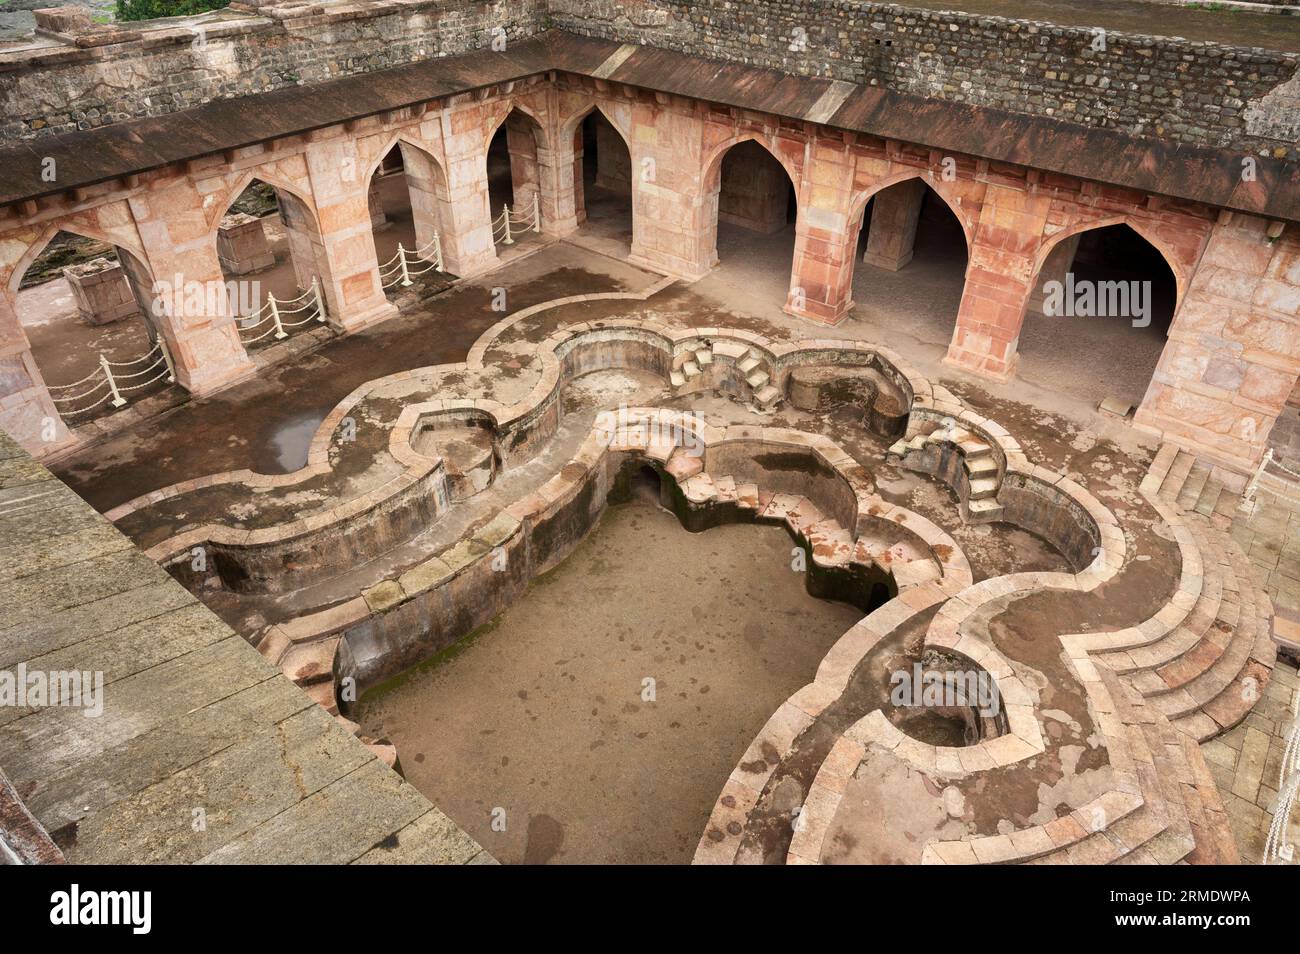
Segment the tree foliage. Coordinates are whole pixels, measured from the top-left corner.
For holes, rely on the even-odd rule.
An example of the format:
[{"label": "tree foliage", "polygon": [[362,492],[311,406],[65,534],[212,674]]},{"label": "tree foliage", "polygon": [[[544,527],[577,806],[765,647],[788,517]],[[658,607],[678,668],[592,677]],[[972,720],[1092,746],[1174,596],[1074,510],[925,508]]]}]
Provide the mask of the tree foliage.
[{"label": "tree foliage", "polygon": [[230,0],[116,0],[117,19],[123,21],[151,19],[176,16],[187,16],[225,7]]}]

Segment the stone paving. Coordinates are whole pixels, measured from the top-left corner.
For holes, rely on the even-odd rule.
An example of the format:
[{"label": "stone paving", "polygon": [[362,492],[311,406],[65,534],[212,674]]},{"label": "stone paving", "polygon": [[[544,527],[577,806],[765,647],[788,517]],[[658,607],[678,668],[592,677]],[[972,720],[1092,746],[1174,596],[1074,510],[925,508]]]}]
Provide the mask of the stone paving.
[{"label": "stone paving", "polygon": [[[1224,802],[1243,862],[1258,863],[1262,857],[1277,795],[1281,762],[1287,733],[1295,722],[1300,684],[1295,667],[1279,663],[1261,700],[1242,724],[1201,747]],[[1292,844],[1300,843],[1300,819],[1293,819],[1288,840]],[[1300,865],[1300,856],[1291,862]]]},{"label": "stone paving", "polygon": [[71,862],[301,862],[334,863],[389,861],[483,862],[491,858],[341,724],[331,717],[77,496],[0,431],[0,666],[16,675],[74,671],[102,677],[102,689],[82,705],[8,705],[0,709],[0,762],[16,793]]},{"label": "stone paving", "polygon": [[1289,501],[1261,488],[1258,495],[1258,506],[1253,515],[1239,513],[1233,523],[1232,535],[1243,547],[1255,568],[1259,582],[1269,591],[1278,614],[1300,622],[1300,503]]}]

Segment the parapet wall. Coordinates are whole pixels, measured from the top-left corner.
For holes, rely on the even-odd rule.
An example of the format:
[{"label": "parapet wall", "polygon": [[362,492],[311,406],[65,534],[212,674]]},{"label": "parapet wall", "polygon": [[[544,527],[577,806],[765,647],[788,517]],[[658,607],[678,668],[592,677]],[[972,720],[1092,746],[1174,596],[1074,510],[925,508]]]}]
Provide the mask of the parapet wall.
[{"label": "parapet wall", "polygon": [[[1169,38],[1110,33],[1102,48],[1092,29],[947,11],[931,11],[862,0],[695,0],[689,3],[660,3],[643,0],[551,0],[551,25],[574,33],[641,43],[799,74],[879,86],[898,92],[1043,116],[1172,141],[1292,158],[1300,154],[1300,55]],[[1152,24],[1160,23],[1160,8],[1152,9]]]},{"label": "parapet wall", "polygon": [[215,99],[226,99],[375,71],[488,47],[503,29],[506,45],[534,35],[543,27],[548,0],[511,0],[507,3],[478,0],[384,1],[290,8],[312,14],[289,16],[272,7],[266,15],[228,10],[209,17],[192,17],[92,27],[91,32],[59,38],[38,36],[39,45],[0,51],[0,139],[27,138],[185,110]]},{"label": "parapet wall", "polygon": [[551,28],[816,77],[825,77],[966,104],[989,106],[1170,141],[1292,159],[1300,152],[1300,55],[1170,38],[1110,33],[1101,49],[1092,29],[854,0],[693,0],[689,3],[600,0],[381,0],[368,3],[335,2],[233,9],[204,17],[101,26],[59,37],[46,34],[30,45],[0,50],[0,136],[26,138],[181,110],[206,102],[362,73],[491,46],[502,30],[507,44]]}]

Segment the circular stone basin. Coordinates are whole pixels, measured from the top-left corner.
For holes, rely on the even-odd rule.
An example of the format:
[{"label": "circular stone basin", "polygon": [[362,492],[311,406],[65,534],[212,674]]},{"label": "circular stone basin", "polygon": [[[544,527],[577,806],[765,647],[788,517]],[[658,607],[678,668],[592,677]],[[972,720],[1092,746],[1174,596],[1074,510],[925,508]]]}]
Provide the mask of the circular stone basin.
[{"label": "circular stone basin", "polygon": [[484,427],[460,426],[426,431],[420,435],[418,451],[426,456],[443,458],[447,472],[449,494],[454,501],[467,499],[490,486],[495,475],[495,453],[492,433]]},{"label": "circular stone basin", "polygon": [[791,405],[801,410],[820,411],[847,405],[859,407],[868,413],[874,431],[891,434],[896,428],[896,420],[904,415],[904,402],[896,387],[874,368],[834,366],[808,366],[793,369],[789,374],[788,395]]}]

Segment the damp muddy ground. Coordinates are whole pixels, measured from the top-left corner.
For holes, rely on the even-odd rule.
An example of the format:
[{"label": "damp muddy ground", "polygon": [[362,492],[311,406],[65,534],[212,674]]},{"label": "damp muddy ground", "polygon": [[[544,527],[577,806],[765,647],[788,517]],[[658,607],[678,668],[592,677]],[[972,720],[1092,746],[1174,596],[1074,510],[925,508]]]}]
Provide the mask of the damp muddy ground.
[{"label": "damp muddy ground", "polygon": [[[518,603],[456,651],[363,699],[358,714],[365,733],[394,741],[407,778],[497,858],[506,863],[689,862],[723,783],[767,719],[789,695],[811,680],[828,648],[861,616],[852,606],[815,600],[804,590],[804,576],[791,570],[792,541],[782,528],[734,524],[691,535],[669,514],[643,498],[609,508],[596,531],[565,563],[536,582]],[[493,809],[505,809],[505,831],[493,829]],[[655,702],[642,698],[646,679],[654,679]]]}]

